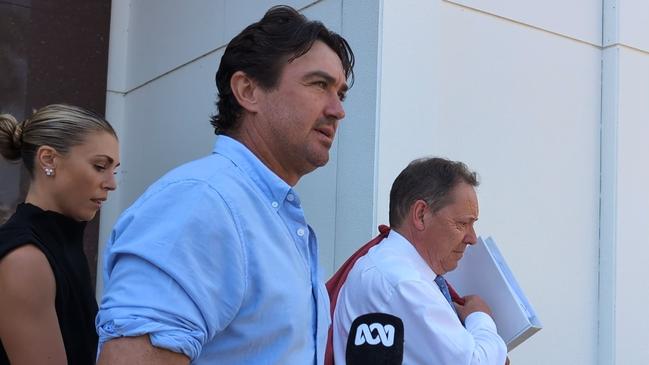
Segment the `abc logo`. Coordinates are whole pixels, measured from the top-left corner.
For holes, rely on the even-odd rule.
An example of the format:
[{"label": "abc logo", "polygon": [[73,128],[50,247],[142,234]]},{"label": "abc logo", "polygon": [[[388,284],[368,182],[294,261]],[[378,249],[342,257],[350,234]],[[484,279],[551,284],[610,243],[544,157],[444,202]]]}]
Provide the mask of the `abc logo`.
[{"label": "abc logo", "polygon": [[361,323],[357,328],[354,343],[357,347],[366,343],[370,345],[376,345],[380,343],[384,346],[390,347],[394,344],[395,330],[395,326],[388,324],[384,325],[376,322],[371,324]]},{"label": "abc logo", "polygon": [[393,315],[385,313],[368,313],[358,317],[352,322],[347,339],[345,354],[346,363],[349,365],[389,365],[402,364],[403,360],[404,330],[403,320]]}]

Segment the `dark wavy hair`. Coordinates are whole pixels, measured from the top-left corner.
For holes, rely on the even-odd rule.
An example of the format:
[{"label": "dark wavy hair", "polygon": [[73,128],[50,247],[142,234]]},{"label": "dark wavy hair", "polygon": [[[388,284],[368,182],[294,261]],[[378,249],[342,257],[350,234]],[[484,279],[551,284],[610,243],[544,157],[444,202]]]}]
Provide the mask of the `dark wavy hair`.
[{"label": "dark wavy hair", "polygon": [[399,227],[408,213],[412,204],[419,200],[423,200],[430,206],[433,213],[452,203],[450,193],[459,183],[463,182],[475,187],[479,185],[477,174],[469,169],[464,163],[435,157],[436,158],[423,158],[412,161],[398,176],[393,183],[390,194],[389,213],[389,219],[391,227]]},{"label": "dark wavy hair", "polygon": [[267,91],[275,87],[285,65],[308,52],[315,41],[322,41],[336,53],[340,59],[346,78],[351,79],[350,86],[353,82],[354,55],[347,41],[336,33],[329,30],[320,21],[311,21],[291,7],[285,6],[276,6],[268,10],[261,20],[248,26],[229,43],[223,55],[215,78],[218,91],[217,114],[211,117],[211,123],[215,130],[215,134],[225,134],[237,128],[242,108],[231,91],[230,82],[232,75],[240,70],[256,81]]}]

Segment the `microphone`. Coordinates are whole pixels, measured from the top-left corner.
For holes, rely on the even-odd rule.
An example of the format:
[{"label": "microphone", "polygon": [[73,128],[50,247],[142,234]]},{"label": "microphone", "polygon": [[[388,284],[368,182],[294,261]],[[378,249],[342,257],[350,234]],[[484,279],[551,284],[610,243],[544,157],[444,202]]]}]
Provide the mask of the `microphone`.
[{"label": "microphone", "polygon": [[349,333],[346,349],[346,365],[401,365],[403,360],[404,329],[402,320],[398,317],[384,313],[370,313],[358,317],[352,322]]}]

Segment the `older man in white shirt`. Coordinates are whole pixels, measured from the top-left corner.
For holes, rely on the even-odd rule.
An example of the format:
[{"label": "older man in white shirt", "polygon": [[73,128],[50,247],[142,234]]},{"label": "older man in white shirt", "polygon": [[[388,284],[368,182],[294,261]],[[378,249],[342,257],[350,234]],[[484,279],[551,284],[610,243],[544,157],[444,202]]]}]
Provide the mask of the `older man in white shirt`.
[{"label": "older man in white shirt", "polygon": [[483,364],[503,365],[506,360],[506,345],[497,333],[488,305],[480,297],[470,295],[463,298],[463,305],[452,303],[442,275],[456,268],[467,246],[474,244],[477,240],[473,225],[478,218],[478,199],[474,188],[478,185],[477,176],[462,163],[439,158],[428,158],[414,161],[395,179],[390,196],[390,224],[392,228],[385,239],[356,261],[338,295],[333,318],[333,352],[336,365],[345,364],[350,327],[356,318],[369,313],[385,313],[400,318],[403,323],[403,364],[423,364],[458,365]]}]

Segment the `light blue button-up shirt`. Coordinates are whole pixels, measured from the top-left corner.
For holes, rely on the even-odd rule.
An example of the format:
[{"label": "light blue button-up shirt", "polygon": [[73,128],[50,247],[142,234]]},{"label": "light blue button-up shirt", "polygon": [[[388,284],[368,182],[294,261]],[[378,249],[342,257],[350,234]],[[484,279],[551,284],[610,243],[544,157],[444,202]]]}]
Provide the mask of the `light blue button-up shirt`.
[{"label": "light blue button-up shirt", "polygon": [[329,322],[329,299],[322,280],[319,276],[317,242],[313,231],[307,224],[296,192],[269,169],[242,144],[226,136],[219,136],[212,155],[176,168],[156,182],[119,218],[108,241],[104,259],[105,290],[96,322],[101,345],[115,337],[148,334],[154,346],[185,354],[196,364],[322,364]]}]

